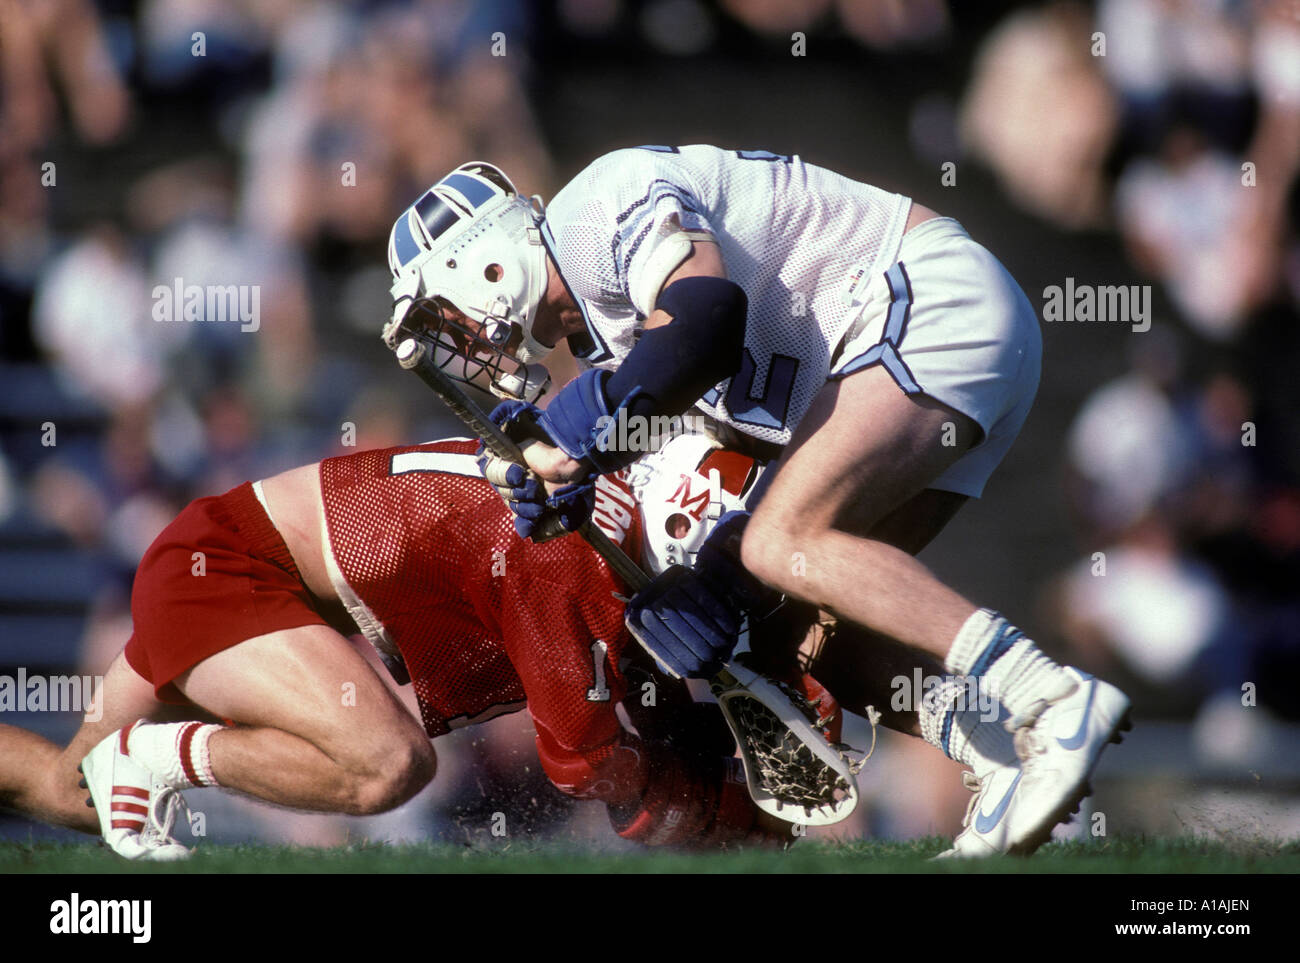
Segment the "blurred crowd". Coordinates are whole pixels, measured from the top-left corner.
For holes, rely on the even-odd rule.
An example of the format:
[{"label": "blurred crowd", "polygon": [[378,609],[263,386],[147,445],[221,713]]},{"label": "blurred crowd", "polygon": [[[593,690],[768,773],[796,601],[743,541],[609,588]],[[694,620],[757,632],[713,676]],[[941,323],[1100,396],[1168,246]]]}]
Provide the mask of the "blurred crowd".
[{"label": "blurred crowd", "polygon": [[[80,650],[81,672],[101,672],[130,634],[129,591],[136,563],[156,534],[190,499],[330,455],[456,433],[427,397],[405,397],[377,335],[388,309],[387,235],[396,214],[423,188],[469,157],[487,157],[507,168],[523,191],[553,191],[553,175],[525,91],[530,12],[524,4],[468,2],[244,2],[240,0],[0,0],[0,385],[0,565],[6,596],[24,591],[31,545],[60,544],[96,564]],[[256,293],[256,321],[237,324],[209,299],[186,317],[171,291],[229,285]],[[7,665],[30,621],[5,623]],[[48,599],[5,598],[11,611],[48,604]],[[500,31],[511,55],[493,57],[488,38]],[[498,751],[512,757],[525,744],[510,736]],[[338,825],[316,822],[314,832],[337,833]]]},{"label": "blurred crowd", "polygon": [[[507,170],[523,192],[550,196],[559,185],[558,130],[543,130],[535,83],[544,40],[549,64],[562,63],[567,46],[613,37],[642,57],[683,58],[789,45],[796,32],[849,45],[862,58],[944,54],[955,38],[956,9],[943,0],[643,0],[562,0],[546,5],[498,0],[0,0],[0,575],[8,548],[54,537],[99,567],[80,648],[84,671],[99,671],[126,640],[133,566],[159,529],[191,498],[345,450],[413,441],[457,430],[399,383],[376,335],[388,305],[385,242],[394,217],[421,189],[467,158],[485,158]],[[1167,714],[1211,718],[1216,699],[1241,699],[1240,679],[1260,679],[1259,702],[1277,715],[1300,716],[1300,698],[1263,683],[1300,661],[1300,393],[1288,363],[1299,361],[1300,244],[1296,173],[1300,160],[1300,2],[1272,0],[1105,0],[1027,5],[1012,11],[981,39],[947,136],[933,136],[935,101],[919,101],[912,131],[917,160],[937,161],[956,149],[994,173],[1013,204],[1062,229],[1120,243],[1135,279],[1158,289],[1156,324],[1131,338],[1127,370],[1083,399],[1062,451],[1081,561],[1053,582],[1045,603],[1080,664],[1121,677]],[[589,819],[550,791],[535,765],[521,778],[519,760],[532,758],[526,720],[518,716],[476,736],[459,734],[443,749],[443,774],[425,798],[452,837],[461,832],[448,807],[472,814],[509,791],[539,827]],[[193,321],[159,318],[157,288],[183,285],[256,287],[261,315],[256,330],[203,314]],[[949,810],[916,802],[861,827],[908,834],[935,827]],[[919,786],[936,775],[921,762],[896,768]]]},{"label": "blurred crowd", "polygon": [[1084,557],[1052,587],[1050,610],[1082,664],[1109,675],[1126,674],[1143,705],[1179,715],[1199,711],[1198,747],[1210,759],[1255,759],[1268,741],[1251,735],[1270,715],[1223,711],[1251,699],[1278,716],[1300,719],[1300,697],[1277,681],[1300,664],[1300,397],[1292,373],[1300,352],[1295,330],[1300,289],[1300,4],[1286,0],[1102,0],[1094,8],[1056,3],[1016,13],[986,39],[961,112],[965,140],[1025,208],[1065,228],[1118,233],[1136,281],[1155,286],[1166,308],[1149,332],[1131,334],[1126,371],[1085,397],[1066,441],[1067,491]]}]

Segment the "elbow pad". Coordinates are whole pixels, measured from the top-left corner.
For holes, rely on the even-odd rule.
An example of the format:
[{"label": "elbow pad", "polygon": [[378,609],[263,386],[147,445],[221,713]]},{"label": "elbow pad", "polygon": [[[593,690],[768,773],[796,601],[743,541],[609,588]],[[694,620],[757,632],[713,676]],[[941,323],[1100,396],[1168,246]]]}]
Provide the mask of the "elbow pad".
[{"label": "elbow pad", "polygon": [[552,442],[572,458],[586,462],[590,470],[603,474],[627,467],[645,451],[620,448],[609,440],[628,416],[645,419],[683,414],[711,387],[741,368],[748,300],[742,288],[725,278],[691,277],[674,282],[662,293],[657,306],[674,315],[671,323],[644,332],[621,366],[612,373],[602,369],[589,369],[562,390],[537,420]]},{"label": "elbow pad", "polygon": [[711,387],[737,371],[741,365],[748,305],[745,290],[729,279],[707,276],[682,278],[665,287],[655,306],[672,316],[673,322],[644,332],[622,365],[611,374],[605,388],[608,399],[626,399],[639,389],[629,403],[627,412],[645,417],[682,414]]}]

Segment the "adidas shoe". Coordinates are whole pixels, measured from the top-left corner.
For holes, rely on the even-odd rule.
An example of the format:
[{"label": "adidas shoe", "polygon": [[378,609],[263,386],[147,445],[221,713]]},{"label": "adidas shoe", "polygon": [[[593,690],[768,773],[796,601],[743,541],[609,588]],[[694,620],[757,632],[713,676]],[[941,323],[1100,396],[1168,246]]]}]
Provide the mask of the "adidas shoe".
[{"label": "adidas shoe", "polygon": [[178,809],[185,805],[179,793],[164,784],[126,753],[126,743],[131,728],[125,728],[104,739],[87,754],[79,768],[84,777],[82,784],[91,793],[88,802],[98,813],[103,839],[112,850],[128,860],[173,861],[189,857],[192,851],[170,837]]}]

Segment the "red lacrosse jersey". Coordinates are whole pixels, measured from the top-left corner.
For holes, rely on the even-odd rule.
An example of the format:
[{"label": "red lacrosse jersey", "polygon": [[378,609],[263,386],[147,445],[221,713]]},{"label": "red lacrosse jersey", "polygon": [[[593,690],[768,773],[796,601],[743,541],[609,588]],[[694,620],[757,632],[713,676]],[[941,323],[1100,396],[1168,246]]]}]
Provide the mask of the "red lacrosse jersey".
[{"label": "red lacrosse jersey", "polygon": [[[515,535],[511,513],[477,468],[477,440],[447,440],[416,446],[362,452],[324,460],[319,469],[328,542],[325,553],[334,586],[360,628],[373,641],[397,646],[406,662],[429,736],[527,706],[538,730],[563,752],[580,754],[594,764],[617,744],[623,730],[613,709],[627,692],[619,661],[629,638],[622,620],[626,587],[579,535],[563,536],[539,545]],[[598,479],[594,522],[636,558],[641,543],[640,522],[630,488],[622,474]]]}]

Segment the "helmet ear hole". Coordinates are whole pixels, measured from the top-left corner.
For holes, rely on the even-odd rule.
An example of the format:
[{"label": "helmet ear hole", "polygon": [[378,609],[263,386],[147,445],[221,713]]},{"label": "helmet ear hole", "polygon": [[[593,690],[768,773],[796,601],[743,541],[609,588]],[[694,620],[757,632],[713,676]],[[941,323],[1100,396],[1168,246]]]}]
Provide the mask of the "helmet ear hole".
[{"label": "helmet ear hole", "polygon": [[504,269],[501,264],[493,263],[486,266],[484,270],[484,278],[490,282],[499,282],[504,276]]},{"label": "helmet ear hole", "polygon": [[682,539],[689,533],[691,526],[691,520],[685,515],[679,512],[670,515],[665,521],[665,530],[666,534],[675,539]]}]

